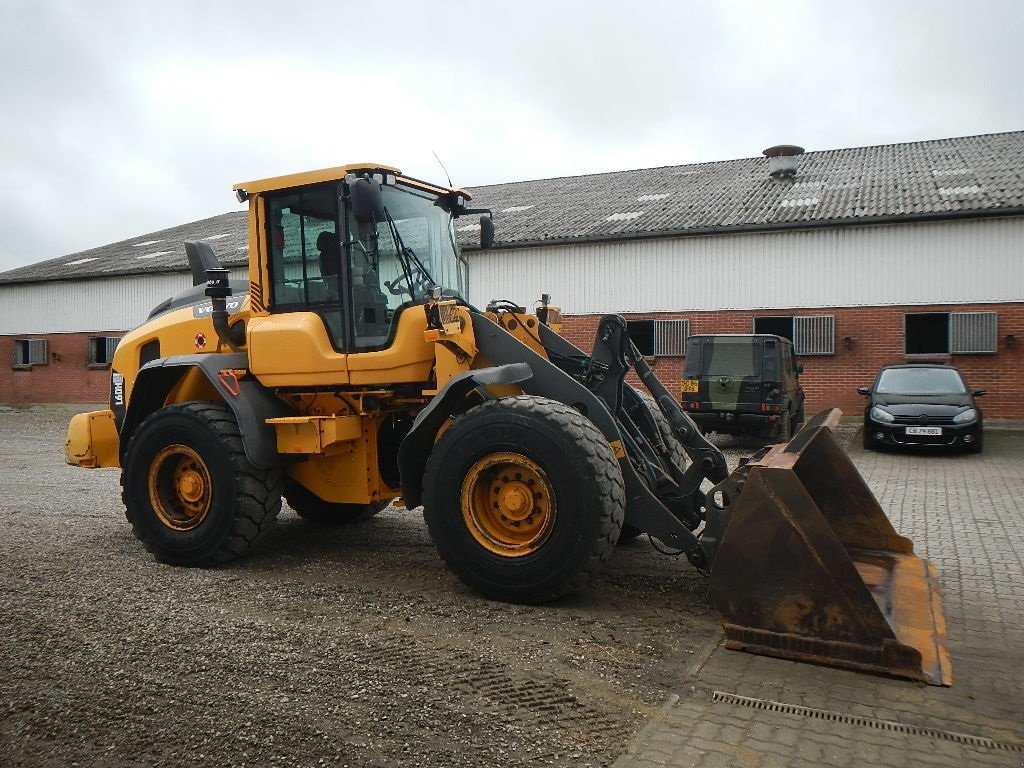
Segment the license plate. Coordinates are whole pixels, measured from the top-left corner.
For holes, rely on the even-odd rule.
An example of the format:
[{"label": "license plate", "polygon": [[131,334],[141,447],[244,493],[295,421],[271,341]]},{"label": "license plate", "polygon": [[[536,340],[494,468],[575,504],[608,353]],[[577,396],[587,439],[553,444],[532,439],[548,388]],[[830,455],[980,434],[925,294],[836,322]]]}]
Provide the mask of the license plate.
[{"label": "license plate", "polygon": [[695,393],[699,392],[699,380],[692,379],[690,380],[683,380],[681,389],[682,393]]},{"label": "license plate", "polygon": [[941,427],[906,427],[906,435],[916,435],[939,436],[943,433]]}]

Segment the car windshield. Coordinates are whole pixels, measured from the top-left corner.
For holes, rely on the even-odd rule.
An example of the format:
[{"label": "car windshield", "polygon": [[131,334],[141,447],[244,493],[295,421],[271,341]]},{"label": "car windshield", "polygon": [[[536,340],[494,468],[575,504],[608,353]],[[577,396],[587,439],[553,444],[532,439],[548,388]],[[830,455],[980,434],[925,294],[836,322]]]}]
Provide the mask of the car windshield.
[{"label": "car windshield", "polygon": [[947,368],[891,368],[882,370],[874,391],[880,394],[903,395],[937,396],[953,394],[963,394],[967,391],[962,379],[956,370]]}]

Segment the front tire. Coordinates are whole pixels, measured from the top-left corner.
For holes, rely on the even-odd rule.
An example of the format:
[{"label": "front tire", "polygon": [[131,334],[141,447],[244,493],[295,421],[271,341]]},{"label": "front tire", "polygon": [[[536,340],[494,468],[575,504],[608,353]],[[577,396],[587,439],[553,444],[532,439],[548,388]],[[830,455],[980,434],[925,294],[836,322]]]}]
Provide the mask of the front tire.
[{"label": "front tire", "polygon": [[427,462],[424,481],[424,517],[441,558],[463,582],[486,597],[507,602],[537,603],[557,598],[581,587],[613,550],[623,523],[626,496],[620,469],[606,438],[592,422],[570,407],[550,399],[523,395],[485,402],[460,416],[436,444]]},{"label": "front tire", "polygon": [[257,469],[247,459],[235,415],[224,403],[190,402],[162,408],[143,420],[128,443],[121,480],[123,502],[135,536],[162,562],[185,566],[205,566],[226,562],[245,554],[268,532],[281,507],[282,475],[278,469]]}]

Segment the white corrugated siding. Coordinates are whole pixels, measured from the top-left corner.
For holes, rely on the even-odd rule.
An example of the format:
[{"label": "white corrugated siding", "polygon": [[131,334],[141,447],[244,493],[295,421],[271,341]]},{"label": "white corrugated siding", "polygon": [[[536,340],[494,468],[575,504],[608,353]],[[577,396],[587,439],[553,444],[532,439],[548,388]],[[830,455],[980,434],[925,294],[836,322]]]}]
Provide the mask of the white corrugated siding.
[{"label": "white corrugated siding", "polygon": [[[175,294],[192,286],[191,273],[175,273],[138,276],[99,280],[68,281],[0,286],[0,335],[106,331],[127,331],[141,324],[154,307]],[[231,279],[248,280],[247,269],[236,269],[230,272]]]},{"label": "white corrugated siding", "polygon": [[696,310],[797,308],[964,303],[1017,302],[1024,300],[1024,217],[999,219],[852,227],[830,229],[641,240],[616,243],[495,250],[470,253],[470,302],[482,307],[492,298],[509,299],[530,306],[543,292],[552,294],[553,302],[570,314]]}]

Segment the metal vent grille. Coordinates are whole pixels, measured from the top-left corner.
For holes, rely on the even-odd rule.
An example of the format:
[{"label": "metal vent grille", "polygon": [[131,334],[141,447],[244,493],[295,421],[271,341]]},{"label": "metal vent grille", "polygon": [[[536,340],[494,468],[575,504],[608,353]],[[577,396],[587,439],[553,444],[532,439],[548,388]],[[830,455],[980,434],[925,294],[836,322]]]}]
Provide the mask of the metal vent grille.
[{"label": "metal vent grille", "polygon": [[689,335],[689,320],[655,320],[654,325],[654,356],[685,356],[686,341]]},{"label": "metal vent grille", "polygon": [[826,315],[818,316],[798,316],[793,318],[793,330],[794,352],[799,355],[831,355],[835,353],[834,316]]},{"label": "metal vent grille", "polygon": [[997,335],[997,312],[956,312],[950,314],[950,353],[996,353]]},{"label": "metal vent grille", "polygon": [[897,722],[841,713],[762,699],[751,698],[714,690],[712,698],[712,702],[734,704],[769,711],[837,722],[882,730],[922,736],[950,741],[969,746],[1015,752],[1024,752],[1024,744],[997,741],[989,738],[932,728],[909,725]]}]

